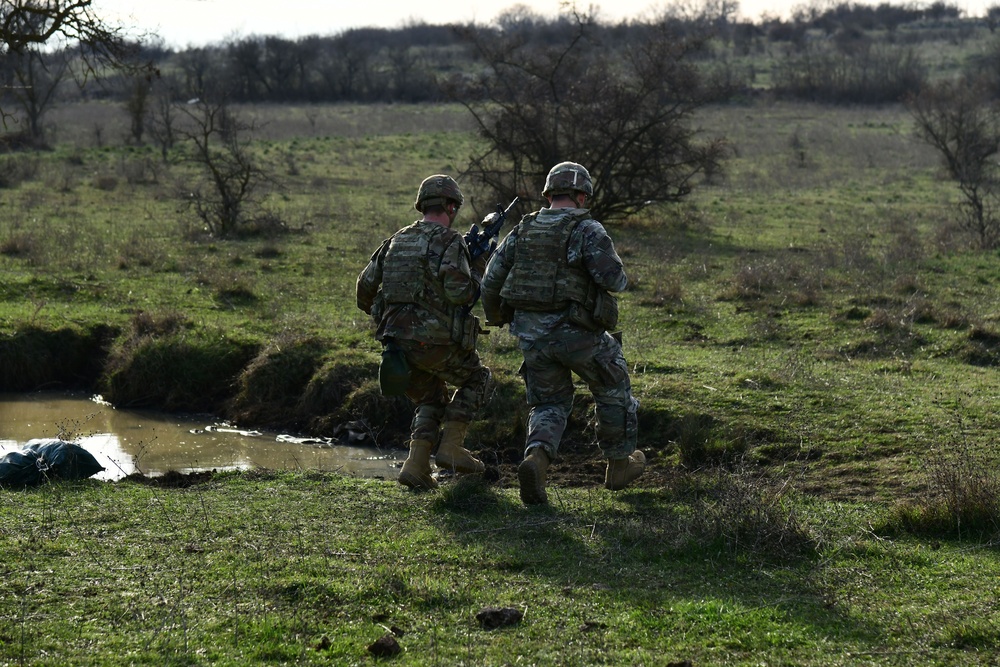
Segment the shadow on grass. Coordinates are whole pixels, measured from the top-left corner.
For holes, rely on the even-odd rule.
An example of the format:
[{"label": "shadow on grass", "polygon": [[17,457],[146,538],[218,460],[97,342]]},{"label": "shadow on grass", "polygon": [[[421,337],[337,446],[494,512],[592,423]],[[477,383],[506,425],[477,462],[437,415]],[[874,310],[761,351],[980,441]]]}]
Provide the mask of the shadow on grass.
[{"label": "shadow on grass", "polygon": [[[751,634],[773,625],[791,634],[780,641],[803,645],[829,637],[864,643],[884,635],[880,628],[858,622],[845,610],[830,602],[830,594],[823,582],[816,541],[785,506],[777,490],[736,470],[701,478],[680,480],[674,490],[641,489],[613,495],[601,488],[585,492],[550,488],[548,506],[524,507],[513,494],[472,476],[443,485],[433,504],[442,528],[463,544],[482,546],[489,554],[489,568],[537,579],[546,586],[561,585],[566,594],[604,594],[637,613],[636,621],[650,631],[669,632],[681,626],[703,623],[711,608],[725,608],[726,622]],[[763,641],[747,636],[745,642]]]}]

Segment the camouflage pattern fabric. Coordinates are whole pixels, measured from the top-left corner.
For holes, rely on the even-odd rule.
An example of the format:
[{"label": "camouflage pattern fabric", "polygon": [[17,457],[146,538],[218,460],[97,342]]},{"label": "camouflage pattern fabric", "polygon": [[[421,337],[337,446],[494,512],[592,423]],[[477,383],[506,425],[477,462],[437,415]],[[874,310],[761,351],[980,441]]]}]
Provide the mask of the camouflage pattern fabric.
[{"label": "camouflage pattern fabric", "polygon": [[556,455],[573,403],[574,388],[571,372],[577,374],[588,386],[595,400],[598,444],[606,458],[625,458],[636,449],[638,401],[632,396],[629,375],[621,346],[611,334],[580,331],[572,335],[564,335],[545,341],[535,341],[525,350],[521,373],[525,381],[527,401],[530,408],[525,449],[540,444],[553,460]]},{"label": "camouflage pattern fabric", "polygon": [[[575,227],[567,245],[567,260],[572,265],[582,265],[596,284],[609,292],[621,292],[626,288],[628,281],[623,265],[606,230],[598,221],[588,218]],[[517,258],[515,253],[517,226],[505,238],[491,256],[482,283],[482,302],[489,324],[505,322],[500,294]],[[572,334],[580,329],[570,321],[569,308],[556,311],[515,311],[509,330],[520,339],[522,350],[529,342],[560,334]],[[580,209],[543,209],[537,214],[536,223],[557,223],[565,216],[578,216],[584,211]]]},{"label": "camouflage pattern fabric", "polygon": [[[481,279],[470,268],[468,250],[460,232],[428,222],[416,222],[393,235],[422,236],[427,242],[427,255],[424,259],[408,258],[408,262],[422,262],[423,270],[419,273],[425,276],[422,294],[408,302],[398,303],[389,302],[378,324],[376,338],[380,341],[387,337],[424,342],[430,344],[448,344],[452,342],[452,321],[458,309],[475,301]],[[394,252],[392,238],[382,244],[358,278],[356,288],[357,306],[370,315],[377,295],[385,277],[386,263],[393,264],[389,255]]]},{"label": "camouflage pattern fabric", "polygon": [[564,255],[576,225],[590,216],[571,217],[566,215],[553,221],[546,220],[539,222],[536,215],[527,215],[521,221],[514,236],[515,251],[519,258],[511,268],[501,290],[501,296],[508,305],[516,310],[554,311],[569,306],[569,301],[585,304],[593,281],[581,264],[570,265]]},{"label": "camouflage pattern fabric", "polygon": [[[482,363],[475,349],[464,349],[454,338],[453,326],[456,319],[465,317],[464,308],[477,298],[481,279],[478,271],[470,269],[468,250],[460,232],[430,222],[418,221],[400,230],[378,248],[356,281],[357,306],[367,313],[378,315],[376,338],[381,341],[392,340],[402,349],[410,369],[410,378],[406,394],[416,406],[411,426],[411,437],[437,442],[440,423],[446,421],[470,422],[484,403],[492,386],[491,373]],[[402,302],[386,302],[382,310],[373,307],[381,297],[387,271],[395,268],[403,270],[409,280],[416,275],[413,295]],[[400,236],[415,237],[419,243],[406,242],[394,244],[393,240]],[[411,256],[413,247],[423,248],[424,256]],[[448,384],[458,387],[451,397],[448,393]],[[395,256],[396,251],[404,253],[404,257]],[[389,283],[396,279],[390,274]]]},{"label": "camouflage pattern fabric", "polygon": [[[479,355],[475,350],[463,350],[455,345],[427,345],[414,341],[400,340],[396,343],[402,348],[410,365],[411,379],[405,395],[417,406],[411,426],[411,437],[436,442],[440,423],[448,421],[471,422],[487,399],[493,386],[491,372],[481,362]],[[458,387],[450,398],[447,388],[448,384]]]},{"label": "camouflage pattern fabric", "polygon": [[[552,459],[556,456],[572,405],[573,393],[572,373],[576,373],[588,386],[595,399],[598,424],[598,440],[605,457],[614,458],[629,456],[636,448],[638,401],[633,397],[626,363],[620,343],[608,333],[588,331],[572,321],[569,308],[552,311],[515,310],[511,317],[499,295],[516,261],[516,227],[503,241],[491,257],[482,282],[482,299],[488,323],[510,322],[510,331],[518,337],[524,360],[522,370],[530,412],[526,444],[528,448],[541,444]],[[597,285],[613,293],[624,290],[628,282],[623,265],[605,228],[597,221],[587,218],[575,227],[567,245],[567,259],[570,264],[583,266]],[[556,224],[566,216],[580,216],[581,209],[541,209],[535,221]]]}]

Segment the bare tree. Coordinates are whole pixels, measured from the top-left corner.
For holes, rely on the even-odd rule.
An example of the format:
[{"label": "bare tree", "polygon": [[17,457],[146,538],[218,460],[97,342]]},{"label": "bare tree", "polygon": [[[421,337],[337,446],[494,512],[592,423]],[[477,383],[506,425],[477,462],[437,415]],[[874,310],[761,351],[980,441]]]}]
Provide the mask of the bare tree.
[{"label": "bare tree", "polygon": [[[54,103],[59,86],[67,76],[70,58],[68,54],[62,50],[45,54],[34,46],[15,54],[8,54],[4,61],[9,73],[10,95],[26,124],[25,129],[35,146],[44,144],[44,131],[43,119]],[[5,120],[14,114],[8,110],[2,110]]]},{"label": "bare tree", "polygon": [[200,166],[204,178],[203,183],[187,191],[187,200],[212,235],[221,237],[234,236],[252,221],[252,214],[265,185],[275,181],[262,167],[250,148],[255,127],[253,123],[242,120],[224,103],[209,103],[201,101],[194,104],[177,105],[187,123],[177,128],[178,136],[187,141],[191,149],[191,160]]},{"label": "bare tree", "polygon": [[488,67],[474,85],[454,85],[450,92],[471,112],[489,149],[472,158],[470,171],[479,181],[505,198],[534,196],[552,165],[569,159],[586,165],[596,180],[592,212],[601,220],[620,218],[655,203],[679,201],[688,195],[697,177],[718,171],[726,144],[718,139],[699,144],[689,121],[702,102],[697,71],[683,60],[688,51],[700,47],[700,38],[676,33],[667,20],[635,32],[636,39],[620,46],[601,42],[601,31],[592,16],[576,14],[548,28],[546,39],[533,39],[534,32],[516,29],[509,32],[471,29],[465,35]]},{"label": "bare tree", "polygon": [[[116,69],[136,67],[128,61],[135,52],[135,43],[127,41],[124,27],[109,24],[94,11],[93,0],[3,0],[0,4],[0,57],[21,56],[44,45],[72,44],[76,47],[83,77],[95,74],[102,68],[109,67]],[[9,118],[8,112],[0,105],[0,117],[5,123]],[[152,66],[147,65],[143,68],[150,71]]]},{"label": "bare tree", "polygon": [[985,17],[990,33],[995,33],[998,24],[1000,24],[1000,6],[993,4],[987,7]]},{"label": "bare tree", "polygon": [[971,234],[982,249],[991,249],[1000,246],[1000,211],[998,207],[1000,192],[1000,181],[996,157],[1000,149],[1000,112],[995,102],[990,99],[986,87],[973,80],[964,79],[956,82],[945,81],[925,87],[921,93],[910,101],[909,108],[916,124],[917,137],[938,151],[951,178],[955,180],[963,197],[959,222],[963,230]]},{"label": "bare tree", "polygon": [[153,140],[160,149],[162,161],[166,163],[177,139],[176,121],[179,114],[175,98],[179,86],[175,78],[169,74],[156,80],[152,88],[145,124]]},{"label": "bare tree", "polygon": [[132,142],[138,145],[142,144],[146,128],[146,122],[149,111],[153,81],[150,77],[140,75],[125,77],[123,81],[125,92],[123,105],[130,122],[129,137]]}]

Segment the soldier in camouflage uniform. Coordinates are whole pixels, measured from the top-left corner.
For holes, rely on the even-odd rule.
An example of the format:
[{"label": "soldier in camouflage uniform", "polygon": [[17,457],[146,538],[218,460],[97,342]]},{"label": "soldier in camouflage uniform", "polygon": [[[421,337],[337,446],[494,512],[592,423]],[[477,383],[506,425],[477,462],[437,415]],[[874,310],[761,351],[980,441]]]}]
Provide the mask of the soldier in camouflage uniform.
[{"label": "soldier in camouflage uniform", "polygon": [[617,324],[617,300],[610,293],[623,291],[628,284],[623,265],[604,227],[590,216],[585,203],[593,194],[592,178],[582,165],[566,161],[550,169],[543,192],[550,206],[524,217],[493,253],[482,283],[482,297],[488,325],[510,324],[510,331],[518,337],[524,360],[521,370],[530,408],[525,457],[518,470],[521,500],[527,505],[546,503],[545,480],[549,463],[555,459],[573,402],[572,372],[577,374],[588,386],[595,399],[599,444],[608,462],[604,486],[620,491],[644,472],[645,456],[636,448],[638,402],[632,395],[628,370],[619,340],[607,331]]},{"label": "soldier in camouflage uniform", "polygon": [[[456,181],[447,175],[433,175],[421,182],[414,207],[423,214],[422,219],[402,229],[383,242],[357,280],[357,305],[377,321],[376,338],[386,344],[393,343],[401,349],[411,372],[405,393],[415,405],[408,456],[397,480],[410,488],[431,489],[437,486],[430,467],[430,455],[435,444],[440,443],[435,457],[436,466],[462,473],[482,473],[485,465],[463,447],[469,424],[484,403],[491,386],[491,372],[481,362],[474,345],[480,323],[468,310],[477,298],[488,254],[470,263],[470,254],[463,236],[451,227],[464,199]],[[458,387],[449,399],[447,384]]]}]

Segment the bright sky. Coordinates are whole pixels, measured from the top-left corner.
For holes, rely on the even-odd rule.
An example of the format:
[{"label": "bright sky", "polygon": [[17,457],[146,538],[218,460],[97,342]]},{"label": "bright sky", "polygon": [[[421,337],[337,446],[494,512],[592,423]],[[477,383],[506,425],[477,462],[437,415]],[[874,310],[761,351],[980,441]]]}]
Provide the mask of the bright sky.
[{"label": "bright sky", "polygon": [[[105,18],[118,19],[140,31],[156,32],[161,35],[169,46],[179,47],[223,42],[227,37],[257,34],[295,38],[310,34],[331,35],[352,27],[378,27],[397,28],[409,22],[422,21],[428,23],[490,23],[502,11],[517,4],[519,0],[434,0],[430,2],[414,2],[410,0],[95,0],[94,6]],[[577,5],[584,7],[594,4],[599,10],[599,16],[609,21],[650,17],[672,0],[580,0]],[[742,17],[757,20],[763,13],[786,16],[796,7],[809,4],[839,4],[841,0],[738,0]],[[558,16],[561,0],[530,0],[523,3],[545,18]],[[958,6],[969,15],[982,15],[984,6],[997,0],[946,0],[946,4]],[[683,0],[687,5],[701,6],[706,0]],[[897,5],[909,0],[888,0]],[[882,0],[866,0],[873,5]],[[921,5],[929,5],[934,0],[927,0]]]}]

